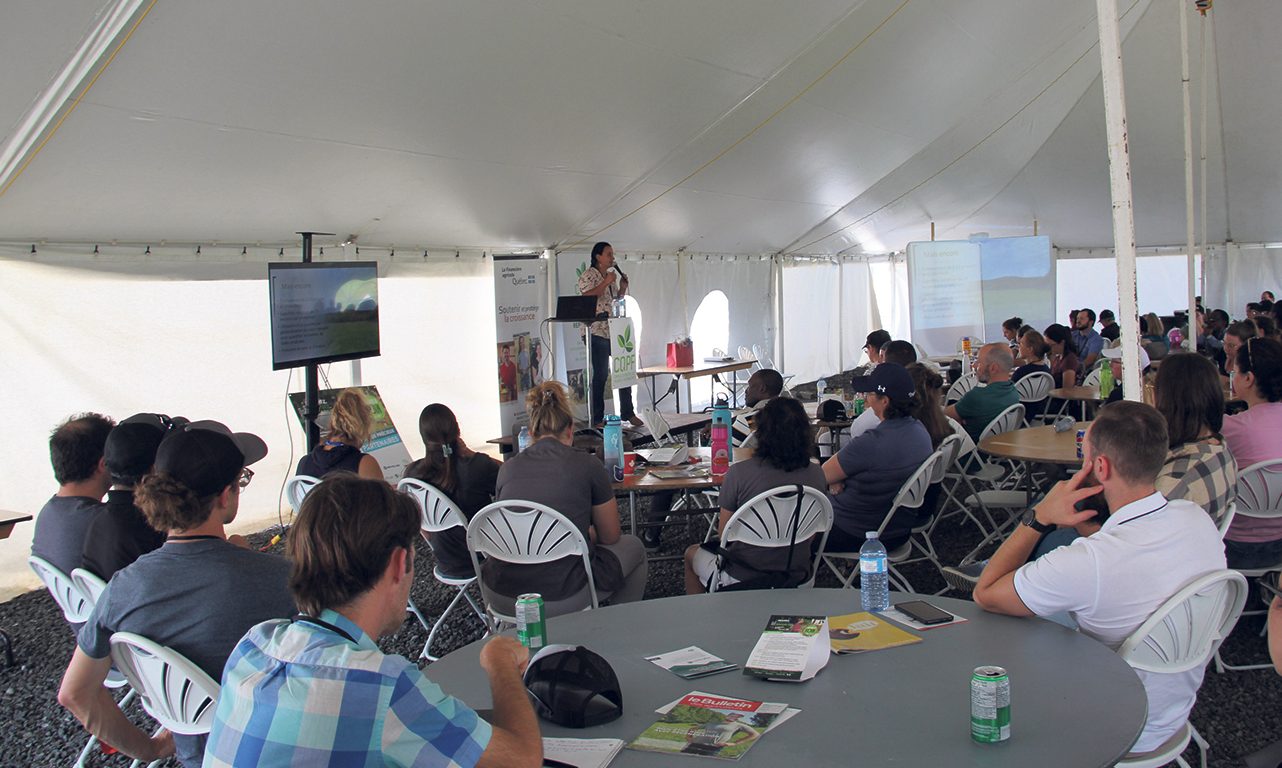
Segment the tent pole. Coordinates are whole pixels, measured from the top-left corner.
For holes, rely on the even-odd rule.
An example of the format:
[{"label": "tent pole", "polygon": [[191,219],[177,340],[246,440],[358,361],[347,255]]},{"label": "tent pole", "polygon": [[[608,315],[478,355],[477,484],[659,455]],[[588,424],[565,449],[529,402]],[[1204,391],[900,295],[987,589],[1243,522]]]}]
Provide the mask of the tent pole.
[{"label": "tent pole", "polygon": [[1201,53],[1201,77],[1200,82],[1201,98],[1200,153],[1200,193],[1201,203],[1200,216],[1202,237],[1200,251],[1203,261],[1203,279],[1205,283],[1207,248],[1207,237],[1209,226],[1207,215],[1207,134],[1208,98],[1209,87],[1206,24],[1206,16],[1203,12],[1199,25],[1199,30]]},{"label": "tent pole", "polygon": [[1096,0],[1105,108],[1114,232],[1114,250],[1117,262],[1119,305],[1119,318],[1121,326],[1124,394],[1128,400],[1142,401],[1142,393],[1138,354],[1138,325],[1134,226],[1121,45],[1116,0]]},{"label": "tent pole", "polygon": [[[1197,337],[1196,294],[1194,196],[1193,175],[1191,99],[1190,94],[1190,73],[1188,49],[1188,17],[1185,0],[1171,0],[1179,16],[1181,67],[1186,213],[1186,247],[1188,286],[1188,330],[1185,341],[1185,349],[1196,351]],[[1205,220],[1201,223],[1205,229]]]},{"label": "tent pole", "polygon": [[[320,432],[316,420],[319,416],[318,377],[318,365],[313,363],[304,366],[305,398],[303,418],[307,443],[307,451],[312,452],[320,441]],[[330,234],[305,231],[297,233],[302,236],[303,243],[302,252],[302,262],[307,263],[312,263],[312,242],[314,234]]]}]

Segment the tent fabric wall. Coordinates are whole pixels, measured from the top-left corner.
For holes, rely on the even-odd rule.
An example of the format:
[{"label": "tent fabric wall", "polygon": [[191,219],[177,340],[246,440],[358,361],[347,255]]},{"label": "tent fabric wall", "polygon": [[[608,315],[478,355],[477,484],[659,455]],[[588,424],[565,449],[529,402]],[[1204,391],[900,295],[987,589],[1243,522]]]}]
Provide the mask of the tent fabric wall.
[{"label": "tent fabric wall", "polygon": [[774,337],[769,309],[771,264],[768,260],[758,257],[727,257],[694,254],[685,256],[681,269],[687,306],[691,316],[707,294],[718,289],[724,292],[729,300],[730,330],[729,345],[731,350],[736,350],[741,345],[751,346],[757,343],[767,350],[772,348]]},{"label": "tent fabric wall", "polygon": [[[9,431],[10,450],[0,469],[0,509],[33,515],[56,489],[46,448],[49,431],[70,414],[92,410],[120,419],[137,412],[151,411],[217,420],[262,436],[271,449],[242,498],[240,527],[260,528],[276,520],[282,483],[303,451],[304,437],[285,399],[286,389],[302,391],[300,375],[271,370],[266,271],[264,263],[226,262],[216,267],[230,279],[212,280],[171,276],[185,271],[203,273],[209,266],[176,261],[167,264],[156,256],[134,265],[135,271],[164,270],[171,277],[97,272],[56,264],[0,259],[0,282],[6,286],[0,317],[8,389],[0,414]],[[417,431],[418,412],[429,402],[444,402],[456,412],[467,443],[478,446],[498,432],[497,391],[495,385],[493,287],[489,261],[476,255],[421,264],[380,262],[381,357],[362,361],[362,382],[377,385],[412,457],[423,455]],[[33,527],[26,523],[0,544],[0,586],[36,584],[25,563]],[[351,384],[350,363],[325,366],[331,387]],[[84,261],[83,253],[61,254],[41,248],[41,261]]]},{"label": "tent fabric wall", "polygon": [[1207,306],[1224,309],[1234,318],[1245,317],[1245,305],[1249,302],[1258,301],[1263,290],[1272,290],[1276,296],[1282,293],[1282,245],[1274,244],[1239,245],[1231,244],[1225,249],[1211,250],[1206,261],[1206,293],[1204,297]]},{"label": "tent fabric wall", "polygon": [[[786,354],[783,365],[796,382],[812,381],[842,370],[842,335],[836,332],[838,324],[845,330],[845,318],[839,312],[842,300],[842,265],[826,260],[785,263],[783,271],[783,344]],[[866,305],[866,293],[860,302]]]}]

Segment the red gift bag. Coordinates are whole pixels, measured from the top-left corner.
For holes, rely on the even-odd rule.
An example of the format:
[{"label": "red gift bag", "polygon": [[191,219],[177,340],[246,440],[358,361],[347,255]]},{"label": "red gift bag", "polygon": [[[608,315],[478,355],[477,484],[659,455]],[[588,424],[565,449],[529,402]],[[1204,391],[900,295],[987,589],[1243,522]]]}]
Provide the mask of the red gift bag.
[{"label": "red gift bag", "polygon": [[688,341],[682,344],[670,341],[667,345],[667,367],[672,368],[693,366],[693,347],[691,342]]}]

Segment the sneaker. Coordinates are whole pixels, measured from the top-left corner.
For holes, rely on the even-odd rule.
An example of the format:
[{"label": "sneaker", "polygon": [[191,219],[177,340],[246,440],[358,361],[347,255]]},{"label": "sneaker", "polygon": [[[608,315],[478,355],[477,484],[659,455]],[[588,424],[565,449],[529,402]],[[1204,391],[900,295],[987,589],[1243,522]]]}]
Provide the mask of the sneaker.
[{"label": "sneaker", "polygon": [[642,530],[641,539],[647,553],[652,554],[658,552],[661,547],[661,529],[657,527],[647,527]]},{"label": "sneaker", "polygon": [[942,571],[943,577],[950,588],[963,592],[973,592],[988,561],[984,560],[966,565],[944,567]]}]

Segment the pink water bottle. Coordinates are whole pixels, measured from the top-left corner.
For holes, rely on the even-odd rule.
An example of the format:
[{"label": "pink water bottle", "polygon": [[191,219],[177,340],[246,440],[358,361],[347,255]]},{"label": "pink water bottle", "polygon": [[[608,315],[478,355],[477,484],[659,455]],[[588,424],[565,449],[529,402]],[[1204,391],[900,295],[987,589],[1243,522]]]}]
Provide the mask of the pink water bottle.
[{"label": "pink water bottle", "polygon": [[723,423],[714,423],[711,428],[711,449],[712,455],[711,470],[713,477],[723,477],[728,470],[730,462],[729,445],[729,427]]}]

